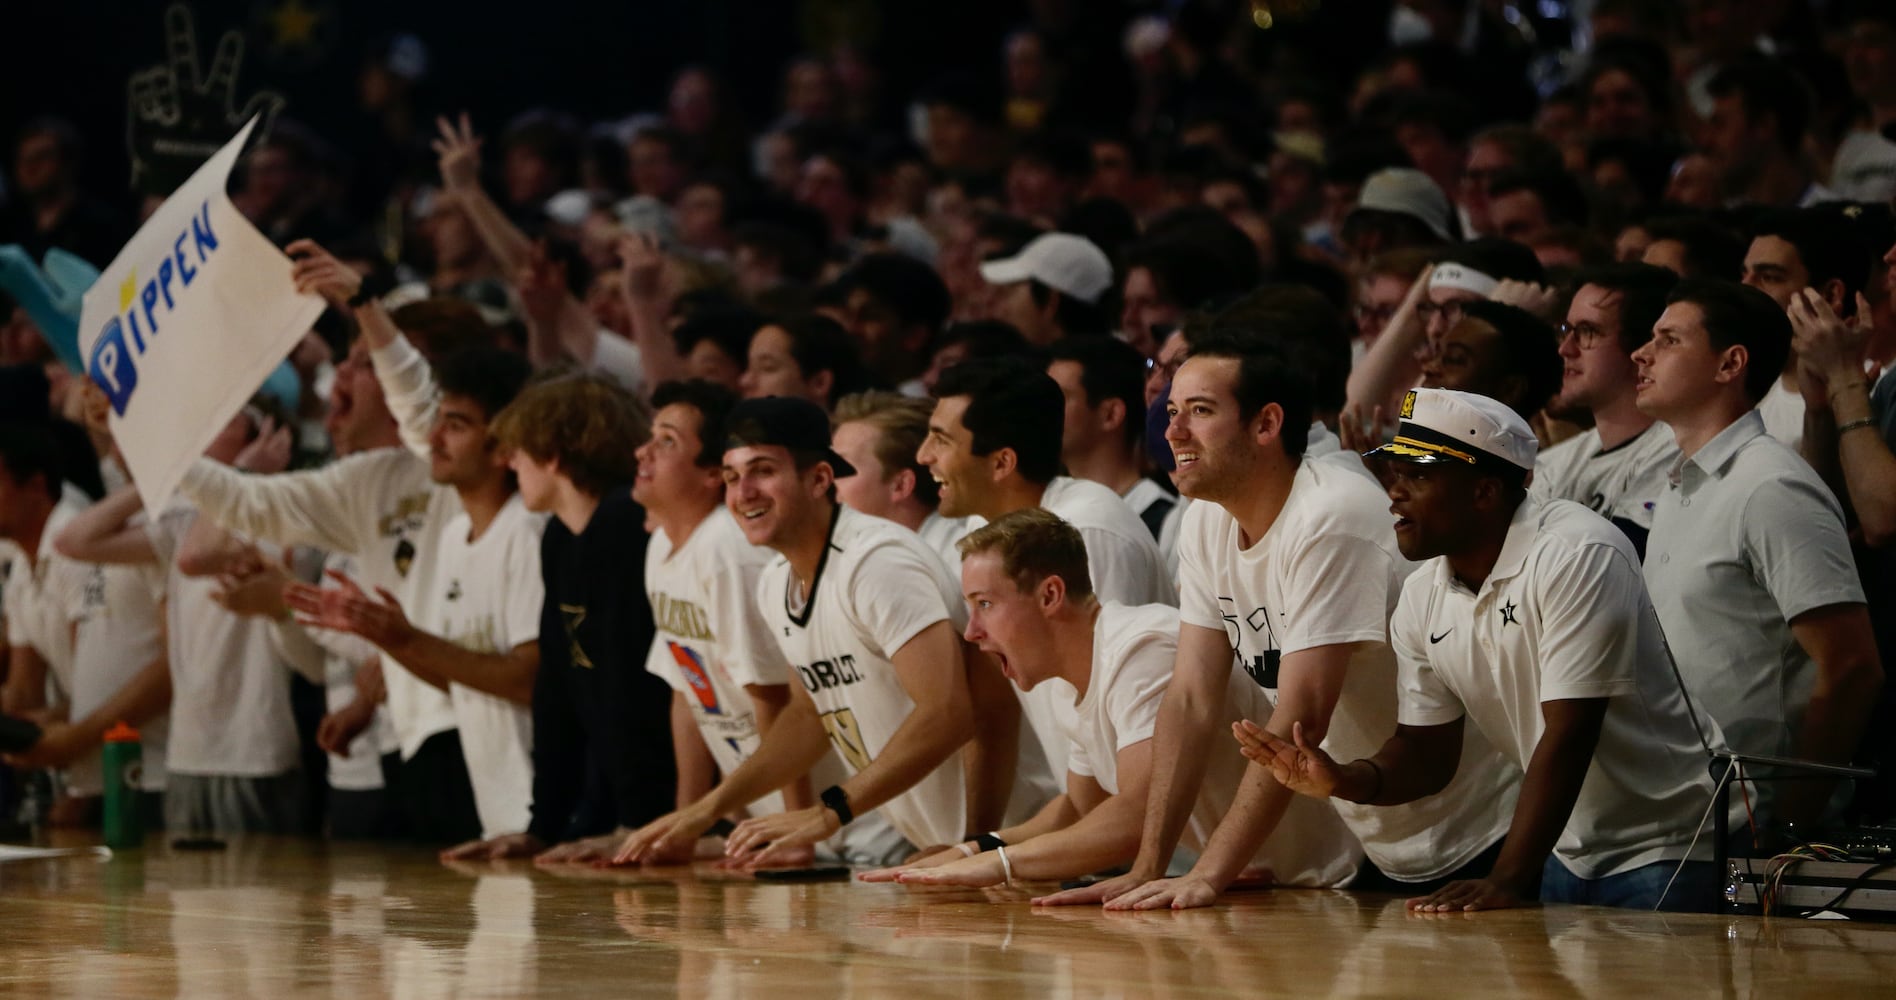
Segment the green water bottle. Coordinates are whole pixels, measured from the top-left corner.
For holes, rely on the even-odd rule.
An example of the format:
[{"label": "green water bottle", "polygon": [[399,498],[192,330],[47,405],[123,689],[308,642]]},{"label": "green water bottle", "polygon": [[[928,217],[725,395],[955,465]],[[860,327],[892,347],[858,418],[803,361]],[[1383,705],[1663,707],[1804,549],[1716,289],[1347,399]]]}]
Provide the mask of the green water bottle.
[{"label": "green water bottle", "polygon": [[103,784],[103,831],[106,846],[118,850],[142,846],[143,836],[140,797],[142,785],[142,748],[139,733],[124,722],[119,722],[105,735],[102,756]]}]

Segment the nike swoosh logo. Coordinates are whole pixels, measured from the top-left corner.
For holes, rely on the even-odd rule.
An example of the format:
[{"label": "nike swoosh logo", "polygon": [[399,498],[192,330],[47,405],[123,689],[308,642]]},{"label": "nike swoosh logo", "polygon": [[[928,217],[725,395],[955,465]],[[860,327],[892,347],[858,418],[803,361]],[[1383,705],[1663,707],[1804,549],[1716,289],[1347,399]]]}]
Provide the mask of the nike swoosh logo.
[{"label": "nike swoosh logo", "polygon": [[1444,638],[1452,632],[1452,628],[1439,635],[1431,634],[1430,637],[1430,643],[1435,644],[1440,642]]}]

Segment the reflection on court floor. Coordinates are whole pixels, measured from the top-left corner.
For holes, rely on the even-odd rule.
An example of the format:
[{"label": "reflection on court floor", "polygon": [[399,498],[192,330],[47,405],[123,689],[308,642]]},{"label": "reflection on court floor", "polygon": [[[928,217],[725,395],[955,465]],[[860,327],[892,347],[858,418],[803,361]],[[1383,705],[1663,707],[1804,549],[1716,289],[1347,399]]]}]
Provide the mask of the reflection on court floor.
[{"label": "reflection on court floor", "polygon": [[0,864],[0,993],[29,997],[479,997],[616,995],[820,998],[1152,997],[1469,995],[1623,997],[1645,992],[1750,996],[1809,992],[1860,996],[1885,991],[1896,960],[1896,927],[1557,907],[1472,915],[1412,916],[1394,898],[1312,890],[1242,894],[1212,910],[1126,914],[1087,909],[1034,910],[1025,891],[917,890],[849,883],[767,884],[711,869],[537,870],[522,862],[443,867],[426,852],[255,838],[209,854],[154,848],[105,861],[81,858]]}]

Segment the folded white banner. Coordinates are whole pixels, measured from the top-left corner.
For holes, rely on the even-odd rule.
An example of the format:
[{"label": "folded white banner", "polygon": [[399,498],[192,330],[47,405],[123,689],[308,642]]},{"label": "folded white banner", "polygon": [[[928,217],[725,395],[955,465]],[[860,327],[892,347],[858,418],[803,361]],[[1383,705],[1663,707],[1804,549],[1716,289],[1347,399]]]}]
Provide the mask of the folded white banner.
[{"label": "folded white banner", "polygon": [[161,511],[183,474],[300,340],[325,307],[320,297],[295,293],[291,261],[238,211],[225,192],[227,179],[256,122],[255,118],[214,155],[154,213],[83,298],[79,347],[89,375],[112,401],[111,425],[149,512]]}]

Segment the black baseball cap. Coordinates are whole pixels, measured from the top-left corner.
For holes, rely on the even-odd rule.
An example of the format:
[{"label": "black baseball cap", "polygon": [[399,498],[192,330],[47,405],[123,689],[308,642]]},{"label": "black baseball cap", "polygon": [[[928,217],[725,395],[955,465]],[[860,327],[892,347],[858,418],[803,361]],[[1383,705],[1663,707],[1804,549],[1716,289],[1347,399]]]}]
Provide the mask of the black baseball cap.
[{"label": "black baseball cap", "polygon": [[827,413],[813,402],[795,397],[772,396],[743,400],[734,406],[726,420],[727,436],[726,449],[766,445],[813,453],[830,465],[836,479],[854,476],[858,470],[831,448],[831,426]]}]

